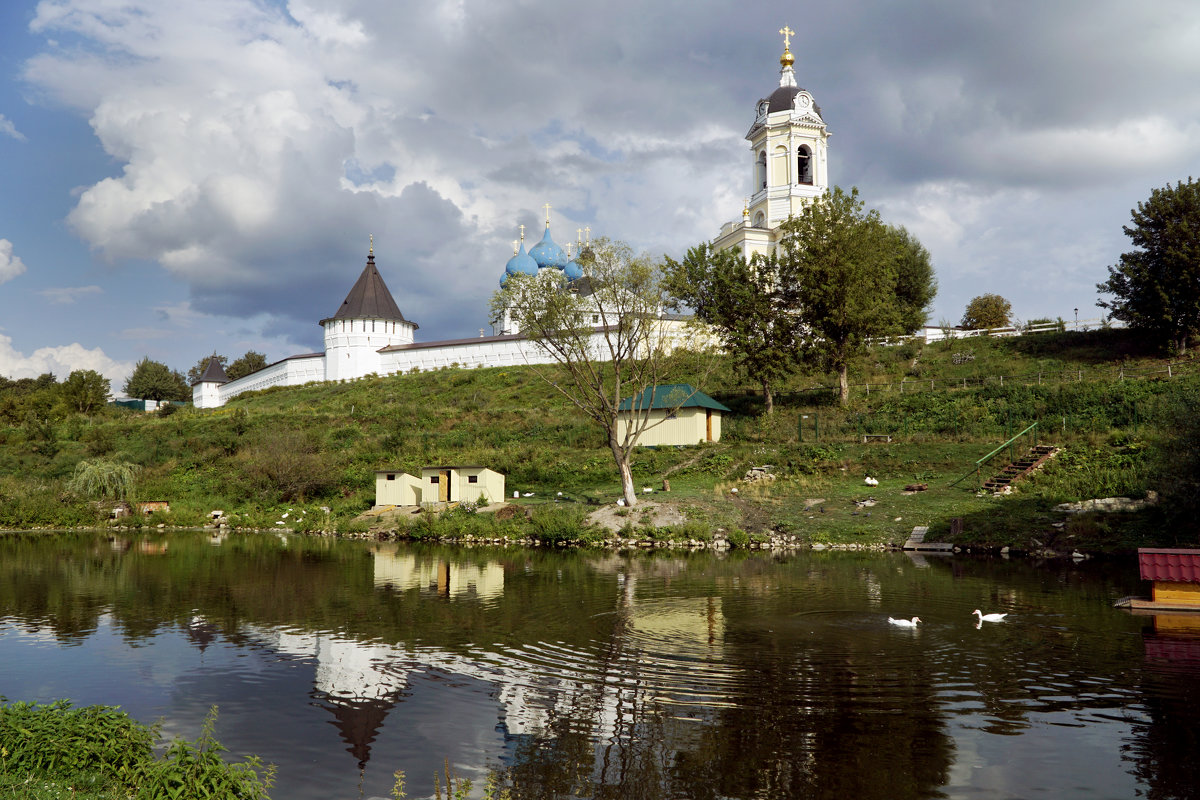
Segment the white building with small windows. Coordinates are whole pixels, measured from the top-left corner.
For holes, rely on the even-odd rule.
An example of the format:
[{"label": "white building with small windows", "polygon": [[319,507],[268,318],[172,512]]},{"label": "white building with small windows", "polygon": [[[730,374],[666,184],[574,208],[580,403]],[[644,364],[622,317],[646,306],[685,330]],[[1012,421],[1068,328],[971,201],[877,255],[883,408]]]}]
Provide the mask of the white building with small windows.
[{"label": "white building with small windows", "polygon": [[767,256],[774,251],[780,239],[780,226],[791,216],[799,214],[804,206],[823,194],[829,186],[828,142],[830,134],[812,94],[797,85],[789,43],[790,29],[784,27],[785,49],[780,59],[781,68],[779,86],[769,96],[757,101],[754,120],[745,138],[749,144],[750,166],[750,189],[741,220],[726,223],[712,244],[716,250],[738,247],[748,258],[756,252]]}]

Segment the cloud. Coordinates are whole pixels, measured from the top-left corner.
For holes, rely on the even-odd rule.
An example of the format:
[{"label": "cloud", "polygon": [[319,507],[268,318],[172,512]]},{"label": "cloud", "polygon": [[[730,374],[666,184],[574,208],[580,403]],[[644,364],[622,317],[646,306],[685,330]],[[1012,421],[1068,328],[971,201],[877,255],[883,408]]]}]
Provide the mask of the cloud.
[{"label": "cloud", "polygon": [[90,286],[72,287],[50,288],[38,291],[39,294],[45,297],[53,304],[61,305],[74,304],[81,298],[88,295],[99,294],[103,291],[98,285],[88,285]]},{"label": "cloud", "polygon": [[115,392],[133,370],[133,363],[117,361],[109,357],[99,348],[88,349],[78,343],[63,346],[39,348],[27,356],[15,350],[12,345],[12,338],[0,333],[0,374],[12,379],[31,378],[46,373],[53,373],[60,381],[76,370],[94,370],[110,380]]},{"label": "cloud", "polygon": [[793,3],[771,0],[753,16],[735,4],[693,4],[683,16],[672,6],[622,0],[592,6],[522,0],[469,4],[456,0],[210,0],[204,3],[92,0],[39,2],[31,30],[47,41],[24,68],[24,78],[43,95],[80,111],[117,169],[81,187],[68,222],[97,255],[115,264],[150,260],[187,287],[189,309],[206,316],[255,320],[256,334],[318,347],[317,320],[333,312],[362,267],[369,234],[375,234],[379,267],[403,310],[421,325],[421,339],[468,335],[482,323],[520,222],[539,237],[542,203],[554,205],[553,234],[562,245],[584,225],[652,253],[680,253],[739,216],[752,172],[743,137],[757,101],[778,85],[779,24],[792,18],[797,77],[815,95],[830,126],[832,182],[860,187],[868,204],[884,208],[928,240],[943,294],[956,304],[982,274],[1004,273],[999,254],[1019,259],[1035,277],[1047,252],[1063,258],[1057,294],[1034,280],[1026,291],[1030,304],[1079,304],[1113,256],[1095,246],[1119,236],[1120,215],[1155,186],[1194,172],[1199,159],[1200,15],[1189,0],[1133,7],[1115,0],[1023,7],[1019,32],[995,4],[921,0],[899,5],[858,0],[809,9],[801,26]]},{"label": "cloud", "polygon": [[6,135],[22,142],[28,141],[26,137],[16,129],[15,125],[2,114],[0,114],[0,135]]},{"label": "cloud", "polygon": [[26,272],[26,267],[20,258],[14,255],[13,245],[8,239],[0,238],[0,284],[10,280]]}]

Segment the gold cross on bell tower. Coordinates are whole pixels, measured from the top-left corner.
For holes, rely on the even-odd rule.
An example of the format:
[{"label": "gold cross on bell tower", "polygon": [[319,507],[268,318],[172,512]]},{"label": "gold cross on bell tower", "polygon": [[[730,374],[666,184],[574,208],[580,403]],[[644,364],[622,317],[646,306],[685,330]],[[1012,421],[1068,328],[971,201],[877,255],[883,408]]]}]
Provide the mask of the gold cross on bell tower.
[{"label": "gold cross on bell tower", "polygon": [[786,26],[779,30],[779,33],[785,37],[785,50],[790,50],[790,38],[788,37],[795,35],[795,31]]}]

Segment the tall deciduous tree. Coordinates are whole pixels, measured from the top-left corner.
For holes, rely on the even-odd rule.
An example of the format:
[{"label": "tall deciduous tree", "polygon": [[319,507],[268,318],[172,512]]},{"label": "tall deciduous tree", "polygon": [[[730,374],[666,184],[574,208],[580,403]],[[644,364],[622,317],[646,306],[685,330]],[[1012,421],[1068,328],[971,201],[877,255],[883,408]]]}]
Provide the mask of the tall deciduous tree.
[{"label": "tall deciduous tree", "polygon": [[[577,260],[586,276],[568,284],[562,273],[546,271],[539,275],[512,274],[491,301],[494,319],[507,312],[518,327],[559,365],[562,372],[553,372],[531,365],[535,372],[602,428],[620,476],[625,504],[634,506],[638,498],[632,481],[631,455],[642,432],[653,425],[647,413],[632,413],[630,424],[622,430],[617,421],[622,400],[636,396],[660,383],[670,367],[673,348],[688,343],[668,341],[662,312],[666,301],[660,267],[644,256],[635,256],[628,244],[600,238]],[[680,405],[690,398],[682,396],[677,399]]]},{"label": "tall deciduous tree", "polygon": [[64,405],[72,411],[84,414],[89,414],[106,404],[110,388],[110,381],[94,370],[77,370],[72,372],[59,388],[60,396]]},{"label": "tall deciduous tree", "polygon": [[975,297],[968,304],[964,312],[961,323],[964,327],[973,330],[980,330],[1007,326],[1010,322],[1012,309],[1010,302],[1002,296],[988,293]]},{"label": "tall deciduous tree", "polygon": [[230,380],[236,380],[258,371],[266,367],[267,363],[265,354],[251,350],[228,365],[225,373]]},{"label": "tall deciduous tree", "polygon": [[853,355],[867,345],[869,338],[912,332],[924,321],[925,308],[936,292],[927,253],[906,230],[885,226],[876,211],[866,211],[856,188],[847,193],[837,186],[784,223],[779,266],[785,299],[795,308],[805,328],[801,341],[802,352],[838,374],[840,403],[847,404],[849,397],[848,366]]},{"label": "tall deciduous tree", "polygon": [[126,395],[133,398],[159,401],[168,400],[187,400],[191,398],[191,392],[183,375],[164,364],[145,357],[138,362],[123,388]]},{"label": "tall deciduous tree", "polygon": [[790,372],[794,365],[800,320],[785,300],[778,260],[755,254],[748,262],[739,249],[716,251],[707,243],[690,249],[682,261],[665,258],[665,284],[673,308],[690,307],[697,318],[712,330],[740,373],[762,385],[766,414],[773,413],[773,386]]},{"label": "tall deciduous tree", "polygon": [[1149,198],[1132,210],[1132,224],[1122,229],[1136,249],[1122,254],[1118,264],[1109,267],[1109,279],[1097,286],[1100,293],[1114,295],[1112,300],[1098,302],[1098,306],[1109,309],[1113,317],[1150,333],[1162,344],[1172,347],[1178,352],[1185,352],[1190,339],[1200,332],[1200,182],[1189,177],[1188,181],[1154,189]]}]

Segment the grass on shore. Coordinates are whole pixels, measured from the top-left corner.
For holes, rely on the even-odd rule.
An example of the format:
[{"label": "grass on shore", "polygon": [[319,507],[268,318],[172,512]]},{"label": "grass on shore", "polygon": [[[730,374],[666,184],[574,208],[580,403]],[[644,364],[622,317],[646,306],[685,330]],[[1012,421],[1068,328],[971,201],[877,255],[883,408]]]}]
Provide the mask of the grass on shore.
[{"label": "grass on shore", "polygon": [[[1141,349],[1129,331],[1097,331],[874,348],[853,365],[851,405],[838,407],[824,375],[799,371],[778,388],[775,415],[762,416],[761,396],[720,371],[703,388],[735,411],[724,419],[722,442],[698,447],[646,449],[634,457],[634,481],[657,489],[668,478],[671,499],[699,522],[729,530],[788,532],[812,542],[895,543],[919,523],[946,535],[951,517],[964,518],[963,543],[1001,545],[1045,541],[1064,518],[1051,512],[1056,503],[1113,495],[1143,496],[1162,482],[1160,466],[1176,420],[1190,412],[1200,381],[1192,362],[1169,362]],[[213,509],[224,509],[238,527],[361,531],[355,518],[373,504],[375,469],[414,471],[435,463],[479,463],[506,474],[509,488],[531,493],[532,519],[423,521],[411,532],[428,537],[463,531],[555,540],[589,510],[619,496],[615,470],[599,431],[528,368],[458,369],[275,389],[241,396],[218,410],[185,409],[160,417],[109,409],[94,416],[36,417],[0,407],[0,528],[104,525],[109,505],[67,492],[67,480],[82,459],[137,464],[136,499],[170,501],[170,512],[153,514],[138,525],[203,525]],[[970,470],[975,460],[1033,421],[1042,441],[1061,445],[1062,453],[1010,498],[996,499],[946,485]],[[1076,536],[1098,535],[1110,543],[1146,540],[1146,532],[1122,533],[1123,520],[1084,524]],[[778,480],[766,487],[737,484],[751,466],[772,465]],[[696,365],[680,362],[670,380],[696,380]],[[909,483],[928,483],[929,491],[903,494]],[[893,440],[863,443],[863,434],[889,435]],[[862,483],[867,475],[881,482],[871,490]],[[876,506],[854,505],[874,495]],[[559,492],[574,503],[555,504]]]}]

